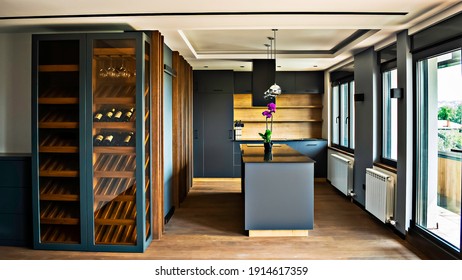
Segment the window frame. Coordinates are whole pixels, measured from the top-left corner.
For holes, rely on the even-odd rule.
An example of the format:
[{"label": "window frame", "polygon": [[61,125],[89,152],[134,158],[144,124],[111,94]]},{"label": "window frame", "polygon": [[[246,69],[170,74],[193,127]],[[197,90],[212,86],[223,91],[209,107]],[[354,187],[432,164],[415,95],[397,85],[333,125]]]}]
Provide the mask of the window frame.
[{"label": "window frame", "polygon": [[[384,80],[383,82],[384,73],[392,70],[397,69],[397,59],[392,59],[392,60],[382,63],[380,69],[381,74],[380,83],[381,94],[379,111],[380,115],[380,137],[378,137],[379,141],[380,153],[379,161],[383,164],[396,168],[397,168],[397,160],[390,159],[383,156],[384,150],[384,125],[383,127],[384,119],[384,95],[383,86]],[[396,139],[398,142],[398,134]]]},{"label": "window frame", "polygon": [[[348,146],[342,145],[341,132],[343,127],[341,123],[339,124],[338,129],[338,135],[339,143],[337,144],[332,141],[333,137],[331,137],[331,146],[347,152],[354,154],[354,148],[351,148],[352,137],[351,132],[351,103],[353,99],[353,107],[354,105],[354,100],[351,96],[352,92],[351,86],[351,82],[354,82],[354,75],[350,75],[348,76],[331,82],[331,89],[333,93],[334,87],[338,86],[338,98],[337,103],[338,101],[339,116],[333,116],[334,113],[332,109],[332,116],[331,114],[332,119],[331,132],[333,136],[334,131],[334,127],[333,122],[338,118],[340,122],[342,118],[341,111],[341,107],[343,106],[342,102],[341,85],[347,84],[348,92],[346,100],[348,104],[347,108],[348,122],[348,126],[346,130],[348,135],[347,137],[348,141]],[[331,105],[333,109],[333,106],[334,99],[332,95]]]}]

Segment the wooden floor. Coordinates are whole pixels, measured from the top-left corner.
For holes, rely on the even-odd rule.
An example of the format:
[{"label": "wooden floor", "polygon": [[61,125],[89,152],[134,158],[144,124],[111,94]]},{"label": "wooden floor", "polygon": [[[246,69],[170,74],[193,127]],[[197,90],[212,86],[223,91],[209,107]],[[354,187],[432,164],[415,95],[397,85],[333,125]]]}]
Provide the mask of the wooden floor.
[{"label": "wooden floor", "polygon": [[164,237],[159,241],[154,241],[145,253],[104,253],[49,251],[15,247],[0,247],[0,259],[169,259],[199,259],[301,259],[324,260],[349,259],[378,259],[382,260],[425,259],[423,255],[362,209],[340,194],[327,183],[315,183],[315,220],[314,230],[310,231],[308,237],[247,237],[243,229],[243,200],[240,191],[240,179],[207,179],[205,180],[195,180],[193,188],[184,202],[167,225]]}]

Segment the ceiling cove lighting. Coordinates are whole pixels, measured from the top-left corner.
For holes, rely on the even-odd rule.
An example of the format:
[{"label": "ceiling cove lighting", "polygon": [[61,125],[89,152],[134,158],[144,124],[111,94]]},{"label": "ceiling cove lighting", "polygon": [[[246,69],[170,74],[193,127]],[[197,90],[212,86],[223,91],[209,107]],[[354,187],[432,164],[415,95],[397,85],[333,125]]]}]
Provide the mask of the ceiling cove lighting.
[{"label": "ceiling cove lighting", "polygon": [[[265,99],[270,99],[274,98],[282,93],[282,91],[281,87],[274,82],[274,83],[269,89],[265,91],[264,96]],[[278,31],[278,29],[272,29],[274,35],[272,36],[274,37],[268,37],[271,43],[270,46],[272,47],[274,40],[274,60],[276,60],[276,31]],[[270,58],[273,59],[272,52],[271,54],[270,52],[271,56]],[[264,45],[267,46],[267,44]]]}]

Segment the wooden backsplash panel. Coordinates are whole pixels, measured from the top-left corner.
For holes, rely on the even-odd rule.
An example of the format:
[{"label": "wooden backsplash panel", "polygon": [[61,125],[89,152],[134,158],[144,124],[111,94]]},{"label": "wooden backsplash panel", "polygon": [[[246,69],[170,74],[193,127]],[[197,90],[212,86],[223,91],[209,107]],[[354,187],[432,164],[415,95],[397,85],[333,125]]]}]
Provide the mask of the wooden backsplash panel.
[{"label": "wooden backsplash panel", "polygon": [[[315,122],[311,123],[307,122],[301,123],[273,123],[273,132],[272,139],[275,140],[310,138],[322,138],[322,122]],[[261,139],[258,133],[262,133],[265,131],[266,127],[265,123],[246,123],[242,131],[242,140],[248,140]]]},{"label": "wooden backsplash panel", "polygon": [[[322,119],[322,108],[308,109],[304,108],[300,109],[290,108],[288,109],[276,109],[276,113],[273,114],[273,121],[289,121],[312,120],[318,120]],[[246,109],[234,108],[234,120],[242,120],[243,122],[254,121],[265,121],[265,117],[261,114],[266,108],[258,108]]]}]

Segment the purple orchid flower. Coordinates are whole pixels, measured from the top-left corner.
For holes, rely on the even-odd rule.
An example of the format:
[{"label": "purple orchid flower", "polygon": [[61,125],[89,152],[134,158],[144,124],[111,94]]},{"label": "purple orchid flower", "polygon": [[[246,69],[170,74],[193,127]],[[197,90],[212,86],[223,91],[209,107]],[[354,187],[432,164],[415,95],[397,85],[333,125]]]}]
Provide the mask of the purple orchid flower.
[{"label": "purple orchid flower", "polygon": [[268,110],[272,113],[274,113],[276,109],[276,104],[272,102],[267,105]]},{"label": "purple orchid flower", "polygon": [[272,112],[270,111],[263,111],[262,114],[264,116],[267,118],[271,118],[272,116]]}]

